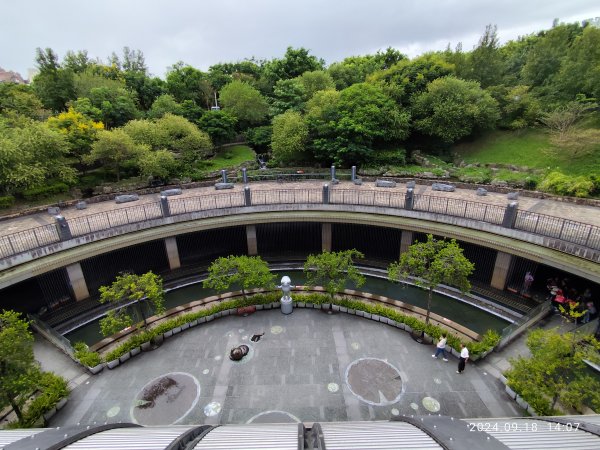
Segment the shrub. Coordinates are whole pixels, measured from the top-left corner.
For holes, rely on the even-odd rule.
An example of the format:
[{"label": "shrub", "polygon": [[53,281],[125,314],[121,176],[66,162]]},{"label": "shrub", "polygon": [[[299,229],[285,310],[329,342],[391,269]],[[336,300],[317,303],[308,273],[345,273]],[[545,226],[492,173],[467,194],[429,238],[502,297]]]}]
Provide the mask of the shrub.
[{"label": "shrub", "polygon": [[15,197],[8,195],[10,196],[0,196],[0,209],[6,209],[12,207],[15,201]]},{"label": "shrub", "polygon": [[539,184],[539,189],[543,191],[553,193],[558,195],[562,195],[580,197],[589,197],[594,190],[594,181],[583,176],[572,177],[557,171],[554,171],[547,175],[545,179]]},{"label": "shrub", "polygon": [[73,345],[75,351],[74,355],[76,359],[78,359],[80,363],[88,367],[94,367],[102,363],[102,359],[100,355],[96,352],[90,351],[88,346],[82,342],[78,342]]},{"label": "shrub", "polygon": [[18,425],[25,427],[30,427],[34,425],[43,414],[53,409],[60,400],[68,395],[69,391],[67,381],[63,378],[51,372],[42,372],[39,381],[39,389],[40,393],[28,404],[26,413],[24,413],[23,422]]},{"label": "shrub", "polygon": [[55,183],[27,189],[22,192],[23,197],[27,200],[37,200],[41,199],[57,194],[67,192],[69,188],[67,184],[60,182]]},{"label": "shrub", "polygon": [[369,160],[369,164],[373,166],[382,166],[386,165],[397,166],[402,166],[406,164],[406,150],[402,148],[396,148],[398,149],[393,149],[377,150],[372,152]]}]

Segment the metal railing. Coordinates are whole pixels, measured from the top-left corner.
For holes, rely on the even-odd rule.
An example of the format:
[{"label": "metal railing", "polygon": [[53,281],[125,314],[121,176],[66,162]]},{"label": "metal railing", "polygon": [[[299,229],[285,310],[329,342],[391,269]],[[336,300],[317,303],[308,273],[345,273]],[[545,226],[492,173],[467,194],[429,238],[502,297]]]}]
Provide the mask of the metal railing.
[{"label": "metal railing", "polygon": [[553,307],[550,301],[544,301],[544,302],[531,309],[529,312],[507,327],[502,332],[501,339],[497,347],[498,350],[500,350],[526,330],[530,329],[532,325],[543,319],[545,317],[552,311]]},{"label": "metal railing", "polygon": [[[58,225],[49,224],[0,237],[0,259],[44,247],[72,237],[80,237],[121,226],[139,223],[168,216],[174,216],[203,211],[248,206],[290,204],[323,204],[357,205],[401,209],[406,209],[474,220],[506,227],[505,218],[509,207],[432,195],[413,195],[410,202],[408,193],[394,191],[339,189],[331,186],[327,188],[251,190],[224,192],[181,198],[165,197],[160,201],[131,206],[74,218],[68,220],[69,234],[63,235]],[[518,209],[512,228],[534,234],[548,237],[596,251],[600,250],[600,227],[563,218],[549,216]]]}]

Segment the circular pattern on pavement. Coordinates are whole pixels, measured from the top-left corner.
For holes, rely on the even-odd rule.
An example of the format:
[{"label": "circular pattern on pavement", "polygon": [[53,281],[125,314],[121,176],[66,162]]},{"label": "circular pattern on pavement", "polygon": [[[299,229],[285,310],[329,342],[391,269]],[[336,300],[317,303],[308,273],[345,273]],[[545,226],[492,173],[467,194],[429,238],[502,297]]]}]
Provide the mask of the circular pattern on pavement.
[{"label": "circular pattern on pavement", "polygon": [[354,342],[351,344],[351,348],[355,350],[359,350],[360,348],[360,344],[356,342]]},{"label": "circular pattern on pavement", "polygon": [[276,335],[282,333],[284,330],[282,326],[281,326],[275,325],[277,326],[272,326],[270,332],[271,330],[271,333]]},{"label": "circular pattern on pavement", "polygon": [[272,411],[268,411],[262,412],[254,416],[245,423],[249,423],[247,424],[254,423],[300,423],[300,420],[295,416],[287,412],[283,411],[274,410]]},{"label": "circular pattern on pavement", "polygon": [[219,414],[222,408],[221,404],[217,402],[211,402],[204,407],[204,414],[209,417],[215,416]]},{"label": "circular pattern on pavement", "polygon": [[107,417],[111,418],[117,416],[120,411],[120,407],[118,406],[114,406],[107,411]]},{"label": "circular pattern on pavement", "polygon": [[414,411],[415,409],[415,411],[419,409],[419,405],[413,402],[413,403],[410,404],[410,406]]},{"label": "circular pattern on pavement", "polygon": [[334,393],[338,391],[339,390],[339,386],[337,383],[331,382],[333,383],[329,383],[327,386],[328,391]]},{"label": "circular pattern on pavement", "polygon": [[132,420],[136,423],[147,426],[156,425],[170,425],[178,422],[188,415],[197,403],[200,396],[200,385],[196,378],[190,374],[182,372],[171,372],[156,378],[147,383],[135,397],[130,413]]},{"label": "circular pattern on pavement", "polygon": [[365,403],[379,406],[392,404],[398,401],[402,393],[403,384],[399,370],[389,363],[383,360],[375,358],[361,358],[354,361],[347,367],[345,375],[346,382],[352,393]]},{"label": "circular pattern on pavement", "polygon": [[391,414],[395,416],[398,416],[399,414],[399,410],[396,408],[392,408],[391,410]]},{"label": "circular pattern on pavement", "polygon": [[423,398],[422,403],[425,408],[426,409],[431,412],[438,412],[440,409],[440,403],[435,399],[431,397],[427,397]]}]

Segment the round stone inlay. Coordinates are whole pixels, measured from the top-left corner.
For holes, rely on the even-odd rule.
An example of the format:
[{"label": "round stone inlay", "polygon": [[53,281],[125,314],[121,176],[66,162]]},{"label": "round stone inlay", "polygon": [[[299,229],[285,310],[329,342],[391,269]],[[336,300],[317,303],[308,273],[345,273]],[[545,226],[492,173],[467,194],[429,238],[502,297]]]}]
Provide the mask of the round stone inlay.
[{"label": "round stone inlay", "polygon": [[179,372],[172,372],[151,380],[135,397],[131,410],[131,416],[134,422],[146,426],[175,424],[184,418],[195,406],[200,396],[200,385],[196,378],[187,373]]},{"label": "round stone inlay", "polygon": [[438,412],[440,409],[440,403],[435,399],[431,397],[424,397],[422,401],[423,406],[429,411],[432,412]]},{"label": "round stone inlay", "polygon": [[402,380],[398,369],[389,363],[383,360],[375,358],[362,358],[352,362],[346,370],[346,382],[351,392],[361,400],[369,404],[381,406],[396,403],[399,399],[402,393]]}]

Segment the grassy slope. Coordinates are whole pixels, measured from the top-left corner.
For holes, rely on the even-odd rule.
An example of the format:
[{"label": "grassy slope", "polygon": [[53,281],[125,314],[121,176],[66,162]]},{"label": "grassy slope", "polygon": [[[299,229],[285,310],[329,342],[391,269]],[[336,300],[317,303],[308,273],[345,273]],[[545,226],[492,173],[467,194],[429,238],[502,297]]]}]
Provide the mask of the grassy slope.
[{"label": "grassy slope", "polygon": [[224,169],[237,166],[247,161],[253,161],[257,158],[255,152],[248,145],[236,145],[234,146],[217,149],[216,155],[211,159],[205,162],[206,166],[205,167],[211,171]]},{"label": "grassy slope", "polygon": [[531,129],[517,132],[503,131],[493,131],[472,142],[458,144],[452,150],[468,163],[478,162],[483,163],[500,163],[544,169],[553,169],[557,168],[564,173],[570,175],[585,175],[593,173],[600,174],[600,143],[596,146],[595,150],[585,156],[574,157],[568,152],[561,148],[551,144],[549,133],[544,130],[536,129]]}]

